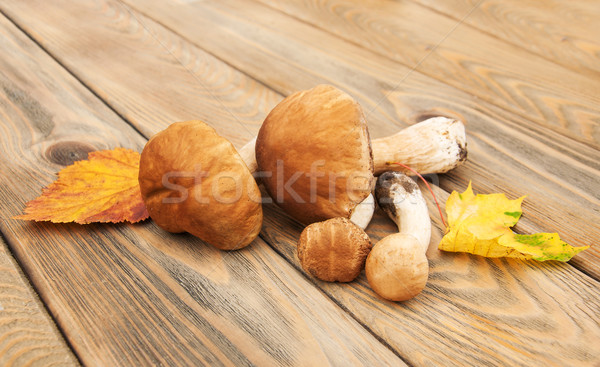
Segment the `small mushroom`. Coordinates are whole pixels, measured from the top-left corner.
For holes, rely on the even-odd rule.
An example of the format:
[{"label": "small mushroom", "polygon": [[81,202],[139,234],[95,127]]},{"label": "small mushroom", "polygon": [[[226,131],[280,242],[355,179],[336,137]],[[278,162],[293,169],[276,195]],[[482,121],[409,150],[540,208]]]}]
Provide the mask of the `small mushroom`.
[{"label": "small mushroom", "polygon": [[347,217],[362,228],[367,226],[374,212],[373,198],[369,197],[375,174],[390,170],[404,171],[403,167],[391,164],[399,161],[424,174],[446,172],[464,162],[467,156],[465,129],[461,121],[442,117],[435,117],[416,124],[386,138],[370,140],[365,118],[360,105],[347,94],[332,86],[321,85],[312,89],[292,94],[279,103],[266,118],[259,132],[257,139],[250,142],[240,150],[249,168],[260,171],[265,188],[274,201],[293,217],[304,223],[316,222],[335,217]]},{"label": "small mushroom", "polygon": [[404,301],[412,298],[422,291],[426,284],[429,270],[426,252],[429,245],[431,232],[431,223],[426,203],[417,184],[403,173],[391,171],[383,173],[378,179],[375,190],[375,195],[379,205],[397,224],[399,232],[385,237],[374,246],[366,261],[365,270],[368,282],[373,290],[383,298],[394,301]]},{"label": "small mushroom", "polygon": [[372,246],[368,236],[363,230],[346,218],[334,218],[322,222],[314,223],[306,227],[301,234],[297,249],[300,263],[304,270],[319,279],[331,282],[349,282],[355,279],[363,269],[366,258]]},{"label": "small mushroom", "polygon": [[250,171],[231,143],[217,134],[213,128],[200,121],[186,121],[172,124],[166,129],[153,136],[147,143],[142,151],[139,172],[139,181],[142,197],[152,219],[160,227],[169,232],[189,232],[216,247],[225,250],[235,250],[246,246],[256,238],[261,228],[263,216],[260,191]]},{"label": "small mushroom", "polygon": [[383,298],[393,301],[406,301],[418,295],[425,287],[427,282],[429,269],[428,261],[425,254],[419,250],[421,245],[414,236],[404,233],[397,233],[385,237],[374,246],[367,259],[365,267],[365,271],[368,282],[373,291]]}]

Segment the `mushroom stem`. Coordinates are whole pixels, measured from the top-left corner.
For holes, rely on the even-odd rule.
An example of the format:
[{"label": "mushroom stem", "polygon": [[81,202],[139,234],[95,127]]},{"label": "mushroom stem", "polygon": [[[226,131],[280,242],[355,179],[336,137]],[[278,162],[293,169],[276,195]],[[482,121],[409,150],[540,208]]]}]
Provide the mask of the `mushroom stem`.
[{"label": "mushroom stem", "polygon": [[407,172],[404,168],[390,163],[399,162],[409,166],[421,174],[438,173],[444,173],[456,167],[467,159],[465,127],[461,121],[444,117],[433,117],[404,129],[395,134],[388,137],[372,140],[372,146],[374,162],[374,172],[376,176],[383,172],[393,170]]},{"label": "mushroom stem", "polygon": [[[433,117],[404,129],[393,135],[383,138],[375,139],[371,141],[374,163],[374,172],[376,176],[383,172],[393,170],[406,172],[404,168],[391,163],[399,162],[411,167],[422,174],[439,173],[444,173],[456,167],[466,160],[467,154],[465,129],[463,123],[459,120],[442,117]],[[257,166],[255,154],[256,137],[238,151],[252,174],[257,171]]]},{"label": "mushroom stem", "polygon": [[254,174],[258,169],[255,152],[256,137],[255,137],[242,147],[243,148],[238,149],[238,153],[246,164],[251,173]]},{"label": "mushroom stem", "polygon": [[356,206],[351,215],[349,219],[352,222],[362,229],[366,229],[371,220],[375,210],[375,201],[373,195],[369,194],[365,199]]},{"label": "mushroom stem", "polygon": [[408,176],[400,172],[393,171],[389,171],[380,175],[377,181],[375,189],[375,196],[379,205],[398,226],[399,233],[409,234],[415,237],[418,241],[424,254],[427,250],[429,245],[431,234],[431,221],[426,203],[417,184]]}]

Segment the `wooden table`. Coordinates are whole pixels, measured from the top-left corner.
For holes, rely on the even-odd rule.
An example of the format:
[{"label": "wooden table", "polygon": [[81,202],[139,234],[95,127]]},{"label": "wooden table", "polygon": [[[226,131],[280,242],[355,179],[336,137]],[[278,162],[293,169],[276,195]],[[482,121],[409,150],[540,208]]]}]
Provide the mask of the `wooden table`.
[{"label": "wooden table", "polygon": [[[456,0],[450,1],[416,0],[367,2],[355,0],[303,1],[77,0],[3,0],[0,4],[0,232],[0,365],[278,365],[442,365],[579,366],[600,364],[600,182],[600,4],[597,0],[579,1]],[[427,194],[434,226],[429,250],[430,274],[427,288],[412,301],[397,304],[379,299],[369,288],[364,275],[351,284],[324,283],[309,277],[299,265],[294,248],[302,227],[273,205],[266,205],[262,234],[248,249],[224,253],[189,235],[170,235],[152,223],[79,225],[25,222],[11,219],[53,179],[58,170],[96,150],[126,147],[140,151],[148,138],[176,120],[203,119],[239,148],[256,134],[266,114],[287,94],[323,83],[334,84],[356,98],[365,109],[372,137],[380,137],[433,115],[463,116],[467,122],[469,159],[465,165],[439,178],[435,193],[443,202],[452,190],[463,191],[471,180],[476,193],[505,192],[511,199],[528,194],[517,232],[558,232],[570,245],[593,245],[568,263],[490,259],[436,250],[444,229]],[[368,231],[374,242],[395,230],[392,222],[378,211]]]}]

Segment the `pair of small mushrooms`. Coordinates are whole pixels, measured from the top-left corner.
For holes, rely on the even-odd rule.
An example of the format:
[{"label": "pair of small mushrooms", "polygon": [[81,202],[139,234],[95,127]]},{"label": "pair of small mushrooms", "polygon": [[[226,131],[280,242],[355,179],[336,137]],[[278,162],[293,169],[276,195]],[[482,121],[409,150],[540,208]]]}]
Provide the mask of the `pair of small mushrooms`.
[{"label": "pair of small mushrooms", "polygon": [[[277,105],[266,118],[256,138],[238,152],[231,143],[200,121],[175,123],[151,138],[141,153],[139,179],[142,196],[152,219],[162,228],[170,232],[188,232],[220,249],[233,250],[245,247],[257,237],[262,225],[261,195],[253,174],[257,174],[271,198],[287,213],[304,224],[310,224],[301,235],[298,250],[299,261],[307,271],[318,278],[331,281],[351,281],[359,274],[366,262],[367,277],[374,290],[384,298],[401,300],[384,287],[375,284],[394,282],[395,275],[383,276],[378,268],[396,266],[386,257],[394,235],[384,238],[372,250],[368,237],[363,230],[371,220],[375,206],[372,193],[376,175],[389,170],[402,170],[397,166],[391,166],[388,162],[401,162],[424,174],[445,172],[459,165],[466,157],[465,129],[460,121],[439,117],[416,124],[389,137],[371,141],[362,109],[350,96],[332,86],[321,85],[312,89],[292,94]],[[416,232],[404,214],[419,216],[418,223],[430,223],[426,207],[417,211],[405,209],[395,188],[403,187],[408,195],[420,195],[418,187],[400,172],[381,176],[375,192],[382,207],[396,220],[404,236],[413,236]],[[417,260],[421,263],[429,242],[430,227],[418,229],[417,241],[422,255]],[[416,260],[406,258],[403,262],[413,267]],[[405,258],[410,250],[395,251]],[[427,281],[427,261],[425,257],[425,272],[423,280]],[[398,179],[400,184],[389,183]]]},{"label": "pair of small mushrooms", "polygon": [[335,218],[309,225],[302,232],[298,245],[298,256],[304,269],[320,280],[346,282],[354,280],[360,273],[364,267],[368,282],[373,290],[382,297],[394,301],[403,301],[414,297],[426,286],[429,268],[426,253],[430,240],[431,224],[426,203],[416,183],[402,172],[388,171],[379,176],[374,190],[378,204],[398,226],[399,232],[385,237],[372,247],[368,235],[360,228],[345,218]]}]

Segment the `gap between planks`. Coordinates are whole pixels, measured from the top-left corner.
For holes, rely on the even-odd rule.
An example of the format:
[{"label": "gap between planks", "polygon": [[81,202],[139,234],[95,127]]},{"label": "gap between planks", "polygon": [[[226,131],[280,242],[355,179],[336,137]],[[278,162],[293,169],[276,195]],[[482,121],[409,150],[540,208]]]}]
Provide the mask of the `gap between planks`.
[{"label": "gap between planks", "polygon": [[[287,259],[283,258],[285,259],[281,259],[281,262],[288,265],[287,266],[296,274],[301,278],[304,279],[307,277],[304,274],[300,275],[296,268],[288,263]],[[74,77],[75,80],[79,79],[74,76],[72,72],[68,71],[64,66],[64,65],[57,64],[59,67],[63,69],[67,73]],[[99,103],[105,103],[100,97],[99,99],[96,93],[92,93]],[[79,83],[82,85],[83,89],[89,90],[88,86],[82,83]],[[40,48],[41,52],[46,52],[44,53],[48,54],[48,51],[42,48]],[[137,133],[140,137],[145,136],[136,131],[133,133]],[[128,125],[127,121],[125,120],[120,120],[124,122],[124,125]],[[381,344],[380,340],[375,340],[374,343],[378,343]],[[388,350],[390,353],[397,354],[397,352]],[[343,313],[347,315],[346,311],[342,309],[340,309]],[[329,300],[329,297],[324,297],[323,300]],[[334,305],[339,309],[335,303],[331,303]],[[22,28],[18,30],[22,33]],[[272,249],[273,253],[277,252]],[[323,294],[321,293],[319,289],[319,294]],[[31,37],[28,34],[27,37]],[[25,35],[27,34],[25,31]],[[118,120],[119,116],[117,116]],[[12,246],[14,247],[14,243]],[[350,315],[347,316],[351,317]],[[23,256],[23,254],[20,255]],[[278,253],[277,256],[279,256]],[[27,269],[27,267],[24,268]]]},{"label": "gap between planks", "polygon": [[[218,53],[213,52],[199,44],[192,39],[189,38],[187,34],[174,30],[171,28],[166,28],[181,38],[194,45],[205,52],[215,56],[216,58],[223,59]],[[592,275],[593,279],[600,279],[600,273],[595,272],[590,270],[586,270],[586,263],[575,261],[569,264],[575,267],[579,270],[588,275]],[[291,16],[277,9],[273,10],[287,17],[289,16],[293,19],[297,20],[301,23],[306,24],[311,27],[318,28],[318,26],[316,26],[296,17]],[[145,13],[151,20],[165,27],[168,27],[169,25],[152,15]],[[253,80],[257,80],[257,78],[252,76],[252,74],[247,72],[242,68],[233,66],[237,70],[239,70],[246,75],[250,75]],[[320,29],[325,32],[326,32],[334,37],[346,42],[346,41],[329,31]],[[142,8],[133,5],[126,5],[128,6],[132,6],[138,13]],[[272,8],[259,2],[260,6],[264,6],[269,9]],[[388,58],[391,62],[401,64],[397,61]],[[535,122],[531,122],[533,126],[539,126]],[[359,43],[357,47],[364,49]],[[584,253],[580,256],[587,256],[589,255]],[[270,90],[274,90],[272,86]],[[524,223],[526,219],[521,222]],[[119,3],[123,3],[120,0]],[[231,66],[231,63],[227,64]],[[421,73],[418,70],[417,73]],[[526,119],[530,121],[532,120]]]},{"label": "gap between planks", "polygon": [[[600,67],[593,68],[594,62],[590,60],[586,61],[580,58],[590,58],[593,52],[590,48],[588,53],[576,46],[571,45],[571,54],[567,51],[552,55],[551,50],[544,47],[529,48],[524,45],[532,36],[536,41],[551,42],[579,42],[583,44],[590,41],[584,37],[588,35],[594,35],[594,30],[587,29],[587,34],[580,29],[574,30],[570,29],[563,32],[563,36],[558,40],[555,35],[545,29],[548,24],[554,26],[554,20],[545,18],[549,13],[560,14],[564,12],[575,14],[583,13],[585,5],[574,2],[562,2],[564,9],[549,11],[545,8],[542,12],[539,7],[548,5],[553,6],[552,2],[534,2],[532,9],[527,9],[518,20],[531,20],[526,17],[531,16],[530,12],[539,12],[538,24],[524,22],[517,31],[517,25],[510,23],[506,29],[498,29],[493,27],[497,24],[485,24],[485,16],[489,18],[492,14],[485,14],[484,19],[478,19],[474,16],[467,21],[468,25],[492,38],[507,42],[524,50],[533,55],[541,57],[548,61],[579,73],[584,73],[596,78],[600,75]],[[473,6],[469,0],[451,1],[444,3],[437,3],[437,8],[431,0],[409,0],[441,15],[459,21],[461,6]],[[585,14],[590,18],[600,14],[600,7],[597,6],[596,11]],[[501,2],[504,7],[510,9],[515,1]],[[522,40],[514,33],[518,33],[529,36]],[[501,1],[497,1],[497,3],[489,2],[492,7]],[[574,41],[569,35],[575,32]],[[564,24],[559,24],[555,27],[564,27]],[[582,5],[581,9],[573,5]],[[507,14],[499,13],[500,17]],[[532,5],[525,3],[526,7]],[[497,22],[499,17],[494,17]],[[485,12],[481,8],[480,13]],[[600,45],[596,43],[596,48]]]},{"label": "gap between planks", "polygon": [[[498,264],[498,262],[489,262],[491,263]],[[565,266],[565,268],[568,268],[568,266]]]},{"label": "gap between planks", "polygon": [[[100,93],[97,93],[95,89],[85,81],[85,78],[80,77],[75,71],[65,65],[59,58],[52,54],[52,53],[33,37],[26,32],[20,25],[3,11],[4,15],[33,41],[62,66],[66,70],[72,75],[101,101],[126,122],[130,126],[147,139],[149,138],[149,134],[143,132],[126,116],[120,112],[119,108],[115,106],[108,100],[102,97]],[[227,63],[231,67],[245,75],[249,78],[281,96],[281,93],[268,86],[263,82],[253,77],[248,73]],[[117,1],[124,9],[135,17],[128,5],[124,5],[122,1]],[[223,59],[201,47],[196,44],[194,45],[211,55],[220,60]],[[188,39],[177,32],[170,30],[172,32],[176,34],[180,37],[187,40]],[[585,271],[581,272],[589,276],[593,273]],[[572,264],[568,265],[573,266],[579,270],[580,266],[575,266]],[[140,11],[136,9],[135,12]],[[136,16],[136,20],[139,21]]]},{"label": "gap between planks", "polygon": [[[429,52],[423,57],[419,56],[413,61],[410,57],[408,61],[392,54],[388,55],[379,47],[371,45],[367,48],[365,39],[359,37],[354,39],[355,34],[332,30],[341,25],[334,23],[333,27],[328,28],[317,20],[308,20],[304,18],[312,14],[308,8],[295,8],[295,3],[290,3],[290,8],[286,9],[286,4],[278,3],[281,7],[276,6],[272,0],[252,0],[253,3],[271,10],[328,34],[341,40],[403,66],[421,74],[435,79],[439,82],[486,100],[487,102],[516,114],[534,124],[543,126],[589,147],[596,149],[600,147],[597,141],[587,139],[563,128],[554,124],[544,124],[545,118],[534,118],[530,116],[532,110],[526,110],[510,104],[503,104],[500,97],[499,102],[477,90],[471,92],[467,83],[463,86],[457,81],[451,78],[445,79],[443,74],[437,74],[428,68],[420,66],[431,56],[438,56],[433,54],[439,46],[443,46],[446,40],[450,38],[454,32],[463,27],[468,28],[473,34],[481,35],[485,38],[490,36],[486,33],[466,22],[471,14],[475,7],[471,8],[457,20],[443,13],[435,12],[428,7],[415,0],[410,0],[413,6],[435,15],[442,19],[458,22],[444,36],[432,41]],[[540,55],[529,51],[502,38],[492,37],[489,38],[499,43],[499,44],[517,48],[528,55],[547,61],[558,70],[566,71],[573,76],[577,76],[577,72],[553,60],[548,60]],[[365,9],[365,13],[374,9]],[[580,92],[580,96],[585,96],[586,94]],[[470,88],[476,89],[472,84]],[[339,5],[347,5],[343,2]],[[374,36],[379,36],[375,32]],[[483,2],[479,1],[476,5]],[[128,2],[133,0],[124,0]],[[323,6],[327,5],[326,1]]]},{"label": "gap between planks", "polygon": [[86,89],[122,120],[140,135],[144,137],[148,140],[149,138],[136,127],[127,117],[122,114],[104,99],[90,86],[72,70],[65,65],[62,61],[52,53],[33,37],[13,19],[0,8],[0,15],[4,17],[24,35],[47,55]]},{"label": "gap between planks", "polygon": [[53,365],[76,366],[81,364],[64,335],[63,331],[46,308],[17,260],[13,256],[2,232],[0,230],[0,273],[3,273],[0,284],[0,365]]},{"label": "gap between planks", "polygon": [[[278,248],[269,242],[268,238],[261,233],[259,237],[266,243],[293,268],[313,285],[321,294],[346,313],[383,345],[393,353],[408,366],[412,366],[406,358],[405,358],[384,339],[376,333],[359,318],[330,294],[324,291],[316,284],[314,279],[301,270],[297,265],[281,253]],[[104,99],[80,77],[73,71],[64,65],[60,59],[56,57],[48,50],[28,33],[23,28],[0,9],[0,13],[42,50],[93,95],[141,136],[148,140],[149,136],[140,131],[131,121],[111,105],[108,101]],[[235,69],[269,89],[279,94],[283,98],[283,94],[271,88],[265,84],[231,65],[213,54],[216,58]],[[50,312],[49,314],[55,325],[60,330],[61,335],[65,333],[55,321]],[[130,12],[126,5],[117,0],[120,3]],[[4,238],[2,230],[0,228],[0,235]],[[74,350],[70,347],[74,355],[78,357]],[[177,33],[167,27],[172,33]]]},{"label": "gap between planks", "polygon": [[[107,99],[102,97],[100,93],[96,93],[95,89],[84,80],[85,79],[77,75],[77,73],[64,65],[64,63],[60,64],[73,75],[89,90],[95,95],[99,97],[100,100],[112,110],[116,112],[120,116],[131,126],[138,131],[140,131],[133,122],[122,113],[121,114],[119,108],[115,106]],[[39,45],[49,54],[55,59],[59,59],[53,55],[38,42],[35,42]],[[142,132],[140,133],[148,139],[149,134]],[[250,75],[242,71],[240,71],[245,75]],[[269,88],[269,90],[273,91],[275,89]],[[258,81],[259,84],[266,85]],[[589,275],[590,273],[586,271],[585,273]],[[240,70],[239,68],[235,68],[235,70]],[[129,8],[125,9],[130,12]],[[123,3],[119,1],[119,5]],[[16,21],[12,20],[13,24]],[[252,78],[256,81],[258,79]],[[33,37],[27,35],[31,38]],[[57,61],[60,63],[60,60]]]}]

